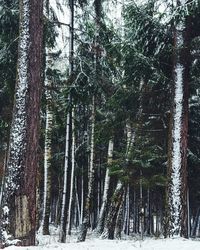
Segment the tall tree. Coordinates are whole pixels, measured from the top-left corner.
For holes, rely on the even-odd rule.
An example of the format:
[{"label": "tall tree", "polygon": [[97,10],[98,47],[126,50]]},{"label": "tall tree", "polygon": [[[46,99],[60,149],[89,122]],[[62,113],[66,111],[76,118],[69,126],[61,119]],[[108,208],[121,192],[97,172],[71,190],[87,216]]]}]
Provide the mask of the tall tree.
[{"label": "tall tree", "polygon": [[[44,185],[43,206],[43,215],[42,220],[43,234],[45,235],[49,235],[49,224],[50,210],[51,188],[51,171],[52,149],[52,132],[53,120],[52,99],[51,87],[52,85],[52,80],[48,74],[48,71],[51,69],[53,61],[52,57],[52,53],[51,49],[47,47],[47,43],[46,42],[45,54],[46,58],[45,83],[45,90],[46,106],[46,110],[45,133],[45,137],[44,158]],[[44,4],[45,4],[44,9],[44,13],[49,19],[49,1],[45,1]]]},{"label": "tall tree", "polygon": [[[70,234],[71,213],[72,196],[73,194],[72,189],[70,194],[71,196],[70,202],[68,208],[67,207],[67,191],[69,187],[67,182],[68,178],[69,161],[70,151],[70,127],[71,107],[67,114],[66,135],[65,155],[64,174],[64,179],[63,194],[62,205],[61,218],[60,237],[60,241],[65,243],[66,239],[66,229],[68,234]],[[72,80],[72,77],[74,69],[74,64],[73,60],[74,54],[74,0],[70,0],[72,1],[69,1],[70,15],[70,28],[69,55],[69,76]],[[71,97],[71,93],[69,93],[68,96],[68,104],[70,107],[72,99]],[[74,156],[74,146],[75,142],[74,141],[72,150],[73,158]],[[72,179],[72,184],[71,189],[74,183]],[[71,178],[74,178],[74,175],[72,174]],[[69,218],[70,216],[70,220],[68,220]],[[73,123],[74,125],[74,120]],[[66,228],[67,225],[67,230]]]},{"label": "tall tree", "polygon": [[83,219],[83,221],[80,228],[80,232],[78,236],[78,242],[80,242],[85,241],[87,233],[89,226],[91,210],[92,206],[92,202],[94,185],[94,175],[95,171],[94,158],[94,146],[95,126],[95,97],[93,96],[92,100],[91,127],[91,133],[90,152],[90,160],[89,167],[88,186],[88,191],[86,200],[85,205],[85,209]]},{"label": "tall tree", "polygon": [[174,26],[174,62],[173,73],[174,91],[173,106],[171,124],[171,133],[169,145],[169,168],[168,172],[170,180],[169,181],[168,191],[169,213],[169,235],[178,235],[188,237],[188,218],[187,195],[188,191],[187,178],[187,155],[188,133],[188,92],[189,70],[189,64],[190,60],[189,56],[189,52],[188,35],[189,37],[188,23],[186,22],[185,11],[186,6],[190,1],[181,0],[181,1],[177,0],[176,8],[183,12],[178,17]]},{"label": "tall tree", "polygon": [[42,7],[43,5],[41,0],[19,0],[20,7],[19,38],[17,76],[15,95],[15,99],[10,137],[9,149],[5,183],[4,187],[2,211],[1,216],[1,244],[5,245],[10,233],[15,239],[19,240],[21,245],[35,245],[36,217],[36,178],[38,163],[38,150],[39,128],[40,95],[41,91],[41,75],[42,61],[41,59],[43,30],[42,19]]}]

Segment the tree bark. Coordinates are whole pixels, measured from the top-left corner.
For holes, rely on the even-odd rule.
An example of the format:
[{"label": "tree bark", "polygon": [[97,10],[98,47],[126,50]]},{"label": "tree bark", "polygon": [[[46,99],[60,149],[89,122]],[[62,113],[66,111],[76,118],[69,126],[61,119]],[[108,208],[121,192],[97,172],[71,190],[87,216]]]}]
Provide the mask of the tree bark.
[{"label": "tree bark", "polygon": [[121,181],[118,181],[118,183],[114,193],[112,197],[111,204],[109,208],[108,216],[107,217],[105,229],[102,235],[102,238],[114,239],[114,235],[116,223],[118,212],[120,208],[123,199],[124,191],[124,186]]},{"label": "tree bark", "polygon": [[[46,109],[46,115],[45,134],[45,138],[44,159],[44,185],[43,206],[42,226],[43,234],[45,235],[49,235],[49,219],[50,215],[51,197],[51,169],[52,147],[52,137],[53,119],[52,100],[52,96],[51,91],[52,81],[48,75],[47,73],[50,68],[52,68],[53,64],[52,51],[46,45],[45,50],[46,61],[45,78],[45,87]],[[44,2],[44,13],[49,19],[49,1],[47,0],[45,1]]]},{"label": "tree bark", "polygon": [[75,108],[72,108],[72,147],[72,166],[71,173],[70,190],[69,204],[68,208],[67,225],[66,233],[67,235],[71,235],[71,231],[72,215],[72,204],[74,197],[74,190],[75,168]]},{"label": "tree bark", "polygon": [[88,192],[85,205],[83,221],[80,227],[80,230],[77,241],[80,242],[81,242],[85,241],[87,233],[87,231],[89,227],[90,216],[92,203],[92,199],[94,182],[94,175],[95,171],[94,166],[94,141],[95,123],[95,98],[93,95],[92,101],[92,105],[91,124],[91,145],[90,160],[89,175],[88,188]]},{"label": "tree bark", "polygon": [[[184,237],[188,237],[188,232],[187,191],[188,187],[187,182],[187,155],[188,133],[188,97],[189,59],[189,47],[188,38],[189,32],[185,17],[180,17],[175,26],[174,35],[175,45],[173,74],[174,78],[174,104],[172,114],[172,131],[170,139],[171,141],[169,149],[170,150],[169,157],[169,168],[168,173],[170,181],[168,187],[169,216],[168,235],[179,235]],[[177,1],[177,6],[182,7],[186,4],[186,1]]]},{"label": "tree bark", "polygon": [[104,189],[102,205],[100,210],[99,217],[97,225],[97,233],[101,235],[104,229],[104,225],[106,213],[107,206],[108,200],[108,194],[110,183],[109,169],[109,165],[112,163],[113,153],[113,139],[111,139],[109,140],[108,151],[108,161],[107,159],[108,166],[106,170],[106,172],[104,184]]},{"label": "tree bark", "polygon": [[70,124],[70,113],[67,114],[66,134],[65,155],[64,171],[63,188],[62,200],[61,215],[60,226],[59,241],[64,243],[66,240],[66,230],[67,212],[67,182],[68,176],[69,158],[69,142]]},{"label": "tree bark", "polygon": [[[19,240],[18,244],[23,245],[35,245],[36,217],[36,179],[38,164],[38,153],[39,127],[40,96],[41,92],[41,77],[42,59],[41,61],[42,49],[43,26],[42,23],[42,0],[20,0],[20,23],[18,56],[17,77],[15,95],[15,99],[12,122],[10,136],[8,159],[4,189],[3,200],[3,209],[1,227],[4,236],[1,240],[3,244],[7,244],[6,239],[9,232],[14,238]],[[11,243],[16,243],[16,240]]]},{"label": "tree bark", "polygon": [[[49,78],[48,80],[46,75],[45,83],[46,91],[45,89],[46,99],[46,117],[45,136],[45,140],[44,161],[44,187],[43,216],[42,220],[43,232],[44,235],[49,235],[49,221],[50,213],[51,193],[51,160],[52,156],[51,152],[52,142],[52,132],[53,120],[52,101],[52,97],[50,92],[51,82]],[[50,66],[51,62],[51,58],[48,49],[47,52],[46,58],[47,64],[46,62],[47,67]]]}]

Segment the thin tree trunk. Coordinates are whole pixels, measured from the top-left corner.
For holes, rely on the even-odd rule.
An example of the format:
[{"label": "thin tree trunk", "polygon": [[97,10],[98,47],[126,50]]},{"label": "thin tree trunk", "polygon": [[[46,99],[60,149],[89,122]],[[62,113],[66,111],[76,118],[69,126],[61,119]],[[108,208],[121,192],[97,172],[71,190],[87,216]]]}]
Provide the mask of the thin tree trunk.
[{"label": "thin tree trunk", "polygon": [[5,174],[7,159],[7,150],[6,150],[4,158],[3,166],[2,167],[3,169],[1,171],[2,177],[1,184],[0,199],[0,207],[1,207],[3,195],[4,184],[5,178]]},{"label": "thin tree trunk", "polygon": [[77,214],[77,221],[76,226],[79,226],[81,222],[81,210],[79,200],[78,191],[77,184],[77,180],[75,180],[75,186],[76,200]]},{"label": "thin tree trunk", "polygon": [[[52,100],[52,96],[50,90],[50,88],[52,84],[50,79],[48,79],[47,73],[46,73],[45,78],[45,84],[46,90],[45,88],[46,100],[46,118],[45,135],[45,139],[44,160],[44,187],[43,214],[42,220],[43,234],[45,235],[49,235],[49,221],[50,213],[51,193],[51,160],[52,156],[51,152],[52,142],[52,133],[53,119]],[[50,50],[46,49],[46,71],[47,72],[48,68],[52,66],[52,60]]]},{"label": "thin tree trunk", "polygon": [[196,215],[194,219],[191,232],[191,236],[195,237],[196,235],[197,228],[198,224],[198,221],[200,213],[200,208],[198,208],[197,211]]},{"label": "thin tree trunk", "polygon": [[126,195],[125,204],[125,210],[124,221],[123,230],[125,234],[129,235],[130,219],[130,188],[128,184]]},{"label": "thin tree trunk", "polygon": [[[70,120],[70,112],[68,112],[67,116],[67,120],[66,139],[66,143],[65,158],[64,177],[64,182],[63,199],[62,204],[61,219],[61,223],[59,240],[64,243],[66,240],[66,232],[67,214],[68,214],[67,209],[67,201],[66,203],[67,197],[67,175],[69,162],[69,158],[70,152],[69,154],[70,148],[69,150],[70,142],[69,144]],[[73,65],[74,45],[74,0],[71,0],[69,4],[70,6],[70,16],[71,14],[70,21],[70,34],[69,57],[69,75],[71,76],[73,73]],[[68,99],[69,105],[71,101],[71,96],[69,93]]]},{"label": "thin tree trunk", "polygon": [[141,238],[143,241],[144,229],[144,214],[143,199],[143,192],[142,177],[142,171],[140,171],[140,204],[139,209],[140,223],[140,227],[139,225],[140,229]]},{"label": "thin tree trunk", "polygon": [[92,126],[91,131],[91,143],[90,162],[89,174],[88,187],[88,192],[86,200],[84,215],[83,220],[78,237],[78,242],[86,241],[85,240],[87,234],[87,231],[89,227],[90,214],[91,210],[91,204],[93,192],[94,180],[94,171],[95,173],[94,164],[94,141],[95,123],[95,97],[93,96],[92,100],[92,104],[91,125]]},{"label": "thin tree trunk", "polygon": [[69,159],[69,141],[70,123],[70,115],[68,112],[67,117],[66,134],[65,154],[64,174],[64,177],[62,201],[61,213],[60,226],[59,241],[61,242],[65,242],[66,240],[66,223],[67,217],[66,219],[67,211],[67,179],[68,175]]},{"label": "thin tree trunk", "polygon": [[82,169],[81,182],[81,213],[80,222],[82,225],[83,221],[84,207],[84,180],[83,171],[83,167],[82,165]]},{"label": "thin tree trunk", "polygon": [[[51,192],[51,144],[52,129],[53,119],[53,113],[51,107],[51,103],[48,103],[46,109],[46,119],[45,138],[45,143],[44,162],[44,195],[43,218],[43,234],[45,235],[49,235],[49,222],[50,212]],[[47,102],[51,102],[51,96],[50,99],[47,99]]]},{"label": "thin tree trunk", "polygon": [[67,225],[66,233],[67,235],[71,235],[71,231],[72,215],[72,204],[74,197],[74,186],[75,164],[75,115],[74,108],[72,108],[72,147],[72,164],[71,175],[70,192],[69,204],[68,208]]}]

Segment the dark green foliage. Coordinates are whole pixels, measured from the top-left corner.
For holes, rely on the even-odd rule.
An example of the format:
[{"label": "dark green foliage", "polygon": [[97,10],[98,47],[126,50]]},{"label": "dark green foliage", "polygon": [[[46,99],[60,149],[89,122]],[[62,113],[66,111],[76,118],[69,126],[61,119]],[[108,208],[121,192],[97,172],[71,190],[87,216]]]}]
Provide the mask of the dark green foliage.
[{"label": "dark green foliage", "polygon": [[1,124],[0,147],[5,147],[5,142],[7,145],[8,139],[8,133],[12,115],[12,111],[13,99],[16,77],[17,50],[18,40],[18,1],[12,0],[1,0],[0,3],[1,8],[0,9],[0,116]]},{"label": "dark green foliage", "polygon": [[[184,9],[167,6],[168,10],[173,14],[166,20],[168,13],[161,13],[158,8],[158,1],[153,0],[139,5],[132,1],[125,6],[123,13],[124,23],[120,33],[113,24],[108,22],[108,18],[102,6],[103,0],[96,0],[91,3],[91,9],[85,7],[90,3],[86,0],[80,0],[74,2],[83,9],[82,15],[75,16],[76,27],[75,32],[74,72],[69,76],[69,68],[66,57],[66,72],[61,72],[59,68],[49,67],[45,72],[52,84],[48,89],[52,96],[52,105],[54,116],[54,124],[52,134],[52,191],[56,197],[61,193],[62,187],[66,129],[66,116],[73,105],[75,109],[75,155],[76,167],[75,171],[78,194],[80,199],[82,176],[84,180],[84,199],[86,195],[88,176],[88,165],[90,153],[91,125],[91,113],[92,97],[95,96],[95,165],[99,172],[95,174],[97,188],[99,181],[102,189],[106,167],[109,167],[112,183],[109,191],[111,196],[119,179],[126,188],[129,184],[131,193],[136,192],[136,203],[132,204],[137,209],[137,202],[140,203],[138,195],[142,186],[144,195],[143,201],[147,203],[147,190],[152,193],[152,206],[158,207],[152,213],[164,213],[164,208],[165,189],[167,181],[167,159],[170,113],[172,102],[172,77],[174,44],[173,43],[173,25],[181,15],[186,15],[187,21],[190,25],[190,41],[191,61],[189,106],[190,110],[188,160],[190,197],[193,217],[200,206],[200,179],[199,175],[200,165],[200,70],[199,50],[200,46],[200,5],[195,3],[189,4]],[[13,96],[16,76],[16,66],[18,35],[18,1],[12,0],[0,0],[0,150],[5,147],[5,143],[8,139],[7,135],[12,115]],[[58,62],[62,51],[55,51],[55,40],[61,25],[53,9],[49,8],[49,17],[44,16],[45,36],[44,46],[53,50],[52,57],[53,62]],[[42,167],[45,126],[45,111],[46,101],[43,95],[41,109],[41,165]],[[134,140],[127,158],[127,136],[126,127],[128,121],[134,133]],[[112,164],[107,164],[107,146],[110,138],[114,138],[114,152]],[[95,218],[98,191],[94,190],[95,196],[93,203]],[[70,170],[67,181],[70,182]],[[71,139],[71,126],[70,128],[70,141]],[[44,85],[43,92],[47,89]],[[68,4],[74,3],[70,0]],[[58,3],[60,9],[62,4]]]}]

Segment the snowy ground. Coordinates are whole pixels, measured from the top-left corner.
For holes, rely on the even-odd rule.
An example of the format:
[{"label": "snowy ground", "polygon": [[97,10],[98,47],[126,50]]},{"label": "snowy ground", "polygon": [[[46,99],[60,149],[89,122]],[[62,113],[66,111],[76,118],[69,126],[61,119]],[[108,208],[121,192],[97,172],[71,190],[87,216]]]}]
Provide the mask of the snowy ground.
[{"label": "snowy ground", "polygon": [[[6,249],[11,250],[15,250],[19,249],[24,250],[77,250],[132,250],[136,249],[145,250],[199,250],[200,248],[200,241],[196,241],[181,239],[169,239],[165,240],[157,239],[147,239],[143,241],[127,240],[120,240],[122,241],[114,240],[113,241],[109,240],[89,239],[91,240],[86,240],[86,242],[81,243],[77,243],[73,242],[64,244],[59,243],[55,243],[42,245],[35,247],[18,247],[14,246],[6,248]],[[48,241],[51,243],[51,240]]]},{"label": "snowy ground", "polygon": [[130,238],[122,240],[109,240],[93,238],[91,236],[87,238],[85,242],[80,243],[76,243],[76,235],[67,239],[67,243],[58,243],[58,231],[52,228],[51,232],[51,236],[43,236],[39,234],[37,237],[39,241],[39,245],[35,247],[21,247],[11,246],[6,248],[6,250],[138,250],[196,250],[200,250],[200,240],[189,240],[181,238],[167,239],[163,239],[147,238],[142,241],[138,238]]}]

